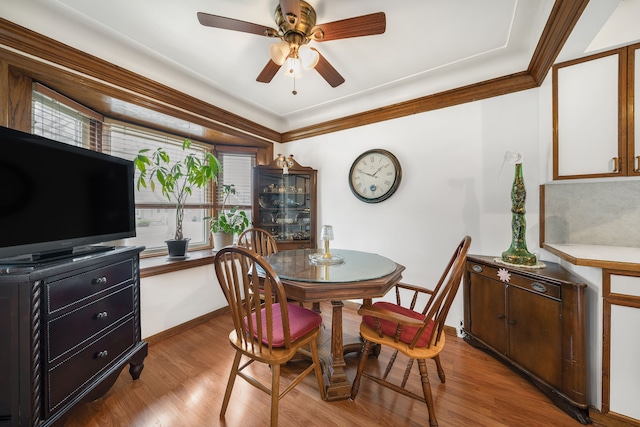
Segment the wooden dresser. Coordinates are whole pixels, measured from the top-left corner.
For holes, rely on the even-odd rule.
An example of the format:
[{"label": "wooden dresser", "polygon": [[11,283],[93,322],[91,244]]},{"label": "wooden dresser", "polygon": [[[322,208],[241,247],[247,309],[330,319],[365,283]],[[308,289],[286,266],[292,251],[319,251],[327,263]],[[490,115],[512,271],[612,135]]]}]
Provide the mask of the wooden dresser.
[{"label": "wooden dresser", "polygon": [[581,278],[562,268],[558,263],[545,262],[546,268],[539,269],[512,267],[493,261],[497,257],[469,255],[464,280],[464,328],[465,340],[474,346],[485,349],[526,376],[559,407],[583,424],[590,423],[586,394],[585,298],[585,286]]},{"label": "wooden dresser", "polygon": [[129,364],[132,377],[136,380],[140,375],[147,352],[147,343],[141,340],[140,313],[139,254],[143,248],[130,247],[111,250],[96,254],[29,265],[0,265],[0,338],[3,344],[0,349],[0,426],[45,426],[62,425],[67,413],[74,405],[100,397],[112,386],[124,366]]}]

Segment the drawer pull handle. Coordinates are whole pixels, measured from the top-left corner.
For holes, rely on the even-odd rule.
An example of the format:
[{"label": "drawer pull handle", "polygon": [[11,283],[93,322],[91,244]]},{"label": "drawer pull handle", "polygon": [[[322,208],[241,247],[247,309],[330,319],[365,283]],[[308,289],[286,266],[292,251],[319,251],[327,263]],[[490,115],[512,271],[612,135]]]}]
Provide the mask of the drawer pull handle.
[{"label": "drawer pull handle", "polygon": [[103,319],[108,317],[108,313],[105,311],[104,311],[96,314],[96,318],[99,319]]},{"label": "drawer pull handle", "polygon": [[479,273],[483,271],[483,270],[482,266],[478,265],[473,265],[472,267],[473,271]]},{"label": "drawer pull handle", "polygon": [[503,314],[498,314],[497,317],[499,319],[504,319],[506,316]]},{"label": "drawer pull handle", "polygon": [[537,282],[533,282],[531,285],[532,288],[536,291],[544,293],[547,292],[547,288],[546,286],[542,284]]},{"label": "drawer pull handle", "polygon": [[510,319],[509,321],[508,319],[508,323],[513,325],[517,324],[517,321],[515,320]]},{"label": "drawer pull handle", "polygon": [[107,278],[103,276],[104,277],[95,278],[92,280],[92,284],[99,285],[103,285],[107,283]]},{"label": "drawer pull handle", "polygon": [[97,353],[97,358],[106,358],[108,355],[108,351],[106,350],[104,350]]}]

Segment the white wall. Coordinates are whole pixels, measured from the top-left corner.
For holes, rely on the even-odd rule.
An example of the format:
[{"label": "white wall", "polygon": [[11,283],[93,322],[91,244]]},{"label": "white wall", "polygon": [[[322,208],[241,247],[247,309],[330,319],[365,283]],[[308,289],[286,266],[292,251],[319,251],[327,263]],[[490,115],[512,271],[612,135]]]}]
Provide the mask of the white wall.
[{"label": "white wall", "polygon": [[[498,256],[511,245],[511,203],[510,194],[514,172],[513,165],[502,163],[507,150],[523,152],[525,158],[523,166],[527,197],[527,242],[529,251],[538,250],[539,217],[538,186],[548,178],[539,176],[546,171],[551,140],[549,88],[545,87],[356,128],[281,145],[275,151],[294,155],[298,163],[318,169],[319,211],[319,224],[332,224],[336,237],[331,247],[363,250],[383,255],[405,266],[403,282],[432,288],[461,238],[467,234],[473,238],[470,253]],[[390,199],[378,204],[367,204],[353,197],[348,185],[348,174],[351,164],[359,154],[371,148],[383,148],[395,153],[402,166],[403,176],[399,189]],[[461,292],[450,313],[447,324],[458,327],[463,317]],[[540,120],[540,99],[549,99],[549,106],[542,108],[543,114],[549,114],[549,122]]]},{"label": "white wall", "polygon": [[213,265],[205,265],[200,267],[147,277],[141,279],[141,326],[143,339],[159,333],[221,308],[227,305],[226,301],[215,276]]}]

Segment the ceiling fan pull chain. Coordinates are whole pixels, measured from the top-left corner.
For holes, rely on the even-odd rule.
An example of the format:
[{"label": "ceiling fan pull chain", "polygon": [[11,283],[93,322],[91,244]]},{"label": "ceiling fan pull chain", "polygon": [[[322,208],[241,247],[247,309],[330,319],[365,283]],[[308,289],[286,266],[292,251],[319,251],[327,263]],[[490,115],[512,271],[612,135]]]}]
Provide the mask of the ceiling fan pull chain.
[{"label": "ceiling fan pull chain", "polygon": [[297,95],[296,84],[296,77],[294,72],[293,75],[293,84],[294,88],[292,92],[293,95]]}]

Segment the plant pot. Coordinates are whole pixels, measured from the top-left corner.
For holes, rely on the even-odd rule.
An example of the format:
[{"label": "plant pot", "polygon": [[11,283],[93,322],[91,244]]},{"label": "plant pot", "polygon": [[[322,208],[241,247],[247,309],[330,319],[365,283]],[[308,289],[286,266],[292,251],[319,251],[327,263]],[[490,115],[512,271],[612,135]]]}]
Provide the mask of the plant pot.
[{"label": "plant pot", "polygon": [[215,232],[213,235],[214,249],[219,250],[226,246],[233,244],[233,237],[234,237],[233,233]]},{"label": "plant pot", "polygon": [[185,257],[187,252],[189,240],[187,237],[187,239],[177,240],[173,239],[164,241],[167,245],[169,257]]}]

